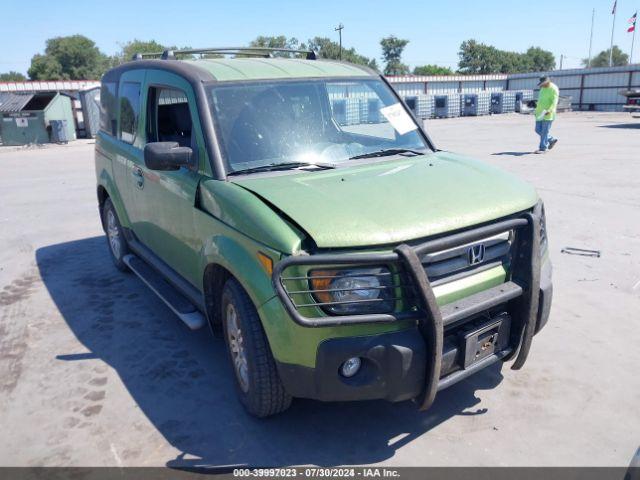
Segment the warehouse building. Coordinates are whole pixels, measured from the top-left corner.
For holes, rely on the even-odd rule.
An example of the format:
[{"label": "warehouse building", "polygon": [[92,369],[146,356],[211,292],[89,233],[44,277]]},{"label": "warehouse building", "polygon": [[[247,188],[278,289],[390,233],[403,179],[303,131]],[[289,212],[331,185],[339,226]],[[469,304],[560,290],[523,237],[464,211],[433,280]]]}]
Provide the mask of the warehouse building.
[{"label": "warehouse building", "polygon": [[619,67],[558,70],[546,72],[534,72],[514,74],[433,76],[392,76],[387,78],[400,95],[406,98],[420,96],[451,95],[468,93],[509,91],[515,93],[525,91],[536,91],[539,76],[549,75],[558,86],[562,96],[571,98],[572,110],[607,111],[621,111],[626,99],[618,92],[631,88],[640,88],[640,64]]}]

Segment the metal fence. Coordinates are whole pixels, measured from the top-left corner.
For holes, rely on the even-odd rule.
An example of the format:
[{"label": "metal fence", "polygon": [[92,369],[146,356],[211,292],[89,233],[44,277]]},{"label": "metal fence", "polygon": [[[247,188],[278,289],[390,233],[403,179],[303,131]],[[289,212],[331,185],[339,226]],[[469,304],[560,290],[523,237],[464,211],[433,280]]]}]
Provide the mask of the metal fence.
[{"label": "metal fence", "polygon": [[432,76],[394,76],[387,78],[401,96],[424,94],[429,95],[441,95],[457,93],[471,93],[479,91],[510,91],[537,90],[538,77],[548,74],[560,89],[560,95],[572,97],[572,109],[578,110],[621,111],[626,100],[618,91],[633,88],[640,88],[640,64],[619,67],[561,70],[546,72],[532,72],[519,74]]}]

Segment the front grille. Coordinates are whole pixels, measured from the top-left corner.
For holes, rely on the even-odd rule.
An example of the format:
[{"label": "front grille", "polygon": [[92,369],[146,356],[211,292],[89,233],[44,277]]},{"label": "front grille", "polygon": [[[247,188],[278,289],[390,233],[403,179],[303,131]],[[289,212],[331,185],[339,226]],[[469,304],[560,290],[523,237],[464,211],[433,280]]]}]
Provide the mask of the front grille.
[{"label": "front grille", "polygon": [[511,259],[514,235],[512,230],[505,232],[470,243],[448,249],[426,254],[422,257],[421,261],[432,284],[436,285],[474,274],[498,265],[509,266]]},{"label": "front grille", "polygon": [[[528,261],[526,254],[539,239],[539,214],[525,213],[524,214],[472,229],[433,239],[411,246],[404,245],[393,251],[376,253],[323,253],[287,257],[276,264],[272,274],[272,283],[288,314],[300,325],[310,327],[364,323],[386,323],[408,318],[415,319],[423,318],[425,305],[429,300],[429,289],[437,284],[451,282],[458,278],[478,273],[501,264],[507,272],[507,282],[448,304],[440,309],[444,323],[472,316],[493,306],[509,301],[522,293],[522,288],[515,283],[522,275],[514,276],[512,270],[525,272],[526,268],[511,266]],[[318,309],[355,302],[371,305],[384,303],[362,297],[363,301],[356,299],[337,299],[319,300],[327,291],[367,291],[371,287],[356,285],[340,288],[319,284],[315,286],[310,282],[314,270],[364,268],[387,269],[374,275],[391,280],[374,288],[389,294],[387,300],[397,302],[394,311],[369,309],[369,313],[353,313],[319,316]],[[424,268],[429,280],[427,286],[414,284],[421,276],[420,268]],[[482,259],[474,250],[482,244]]]}]

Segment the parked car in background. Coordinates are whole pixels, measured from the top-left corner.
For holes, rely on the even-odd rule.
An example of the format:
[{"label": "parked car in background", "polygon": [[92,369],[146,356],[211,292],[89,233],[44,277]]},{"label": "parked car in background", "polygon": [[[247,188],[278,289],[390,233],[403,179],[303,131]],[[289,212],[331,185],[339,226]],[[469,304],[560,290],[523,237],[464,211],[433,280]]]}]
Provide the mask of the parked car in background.
[{"label": "parked car in background", "polygon": [[624,110],[630,112],[634,117],[636,114],[640,114],[640,89],[629,89],[620,91],[620,94],[626,98],[626,103],[623,107]]},{"label": "parked car in background", "polygon": [[[99,211],[116,268],[136,273],[191,329],[206,325],[225,338],[240,400],[251,414],[262,417],[286,410],[294,396],[333,401],[384,399],[391,401],[414,399],[421,409],[429,408],[438,392],[497,362],[514,360],[512,369],[522,368],[535,335],[548,322],[552,289],[544,206],[534,189],[522,180],[481,162],[439,150],[384,78],[366,67],[316,59],[314,52],[286,51],[305,58],[272,58],[273,49],[166,50],[159,59],[139,57],[107,72],[101,81],[102,116],[95,151]],[[176,60],[176,55],[237,53],[237,57]]]}]

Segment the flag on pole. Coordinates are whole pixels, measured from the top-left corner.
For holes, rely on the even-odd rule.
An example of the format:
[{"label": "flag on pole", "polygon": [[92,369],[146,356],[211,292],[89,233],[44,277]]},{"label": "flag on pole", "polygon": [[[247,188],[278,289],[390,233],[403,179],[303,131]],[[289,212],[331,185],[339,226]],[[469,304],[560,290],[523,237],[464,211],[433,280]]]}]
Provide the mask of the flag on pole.
[{"label": "flag on pole", "polygon": [[631,25],[628,28],[627,32],[634,32],[635,30],[636,23],[637,19],[637,12],[629,19],[628,23]]},{"label": "flag on pole", "polygon": [[614,15],[615,15],[616,11],[617,4],[617,0],[615,0],[613,6],[611,14]]}]

